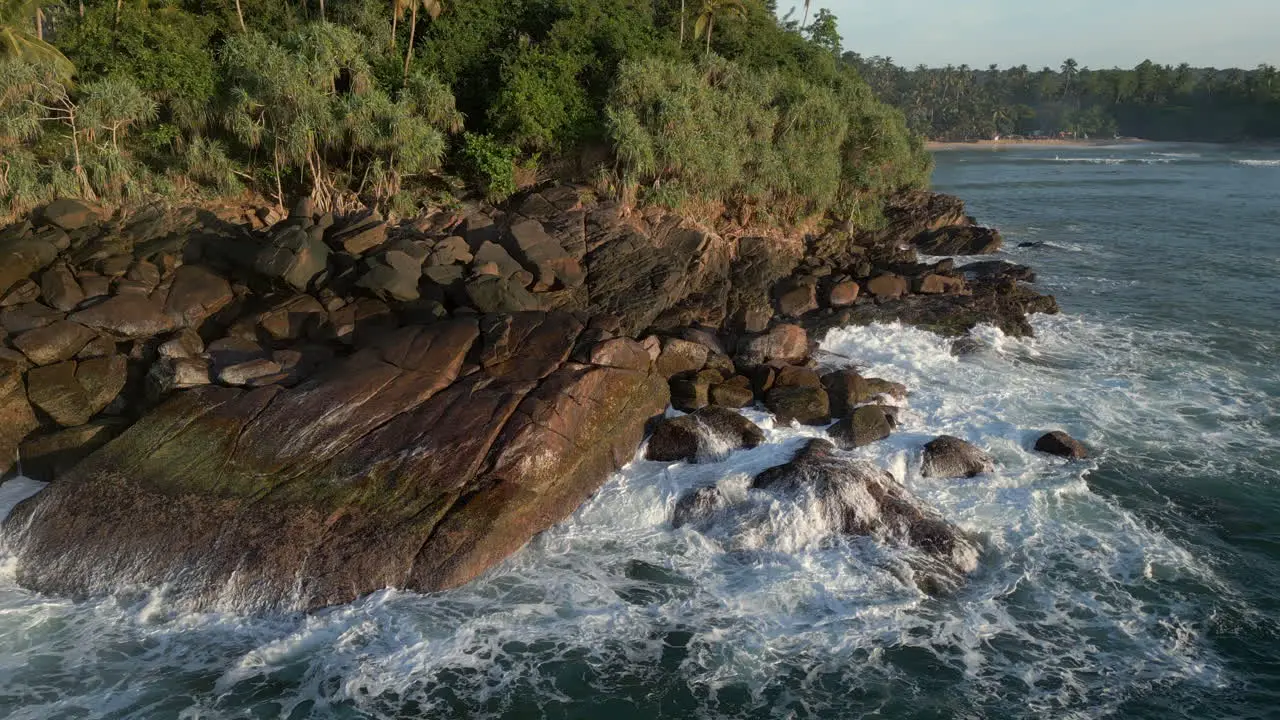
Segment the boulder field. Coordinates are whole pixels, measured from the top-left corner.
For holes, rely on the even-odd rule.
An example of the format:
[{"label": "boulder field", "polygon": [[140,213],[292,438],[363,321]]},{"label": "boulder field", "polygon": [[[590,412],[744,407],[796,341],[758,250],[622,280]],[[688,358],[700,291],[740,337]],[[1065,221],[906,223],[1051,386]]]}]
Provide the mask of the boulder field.
[{"label": "boulder field", "polygon": [[[41,591],[80,596],[162,583],[200,607],[230,602],[241,609],[315,609],[391,586],[432,592],[471,580],[571,513],[635,452],[669,403],[694,418],[661,431],[648,447],[655,458],[714,461],[718,452],[759,442],[758,430],[731,417],[733,409],[761,403],[784,422],[837,425],[839,447],[856,447],[888,436],[897,418],[887,402],[906,393],[903,387],[848,371],[819,374],[809,335],[837,325],[897,320],[960,336],[980,322],[1028,334],[1027,312],[1057,312],[1055,302],[1029,288],[1030,270],[998,260],[958,269],[950,259],[922,264],[916,251],[993,252],[1000,236],[974,225],[956,198],[929,193],[902,194],[888,206],[883,230],[857,233],[838,228],[807,238],[721,235],[659,209],[630,210],[573,185],[551,185],[519,196],[501,208],[479,203],[394,224],[370,212],[339,219],[301,202],[283,219],[268,209],[242,215],[157,207],[115,217],[77,201],[61,200],[0,232],[0,474],[20,470],[52,485],[19,505],[0,528],[23,585]],[[902,505],[883,477],[858,471],[872,493]],[[730,439],[708,449],[698,433],[708,426]],[[907,543],[915,530],[888,533]]]}]

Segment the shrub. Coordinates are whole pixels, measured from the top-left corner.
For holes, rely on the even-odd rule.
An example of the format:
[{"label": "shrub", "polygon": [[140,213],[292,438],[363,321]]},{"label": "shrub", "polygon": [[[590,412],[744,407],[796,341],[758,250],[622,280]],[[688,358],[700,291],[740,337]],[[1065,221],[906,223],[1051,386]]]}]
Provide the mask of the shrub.
[{"label": "shrub", "polygon": [[518,148],[511,145],[500,143],[491,136],[466,133],[463,139],[463,144],[461,152],[464,168],[472,181],[477,183],[484,191],[489,199],[495,202],[504,200],[516,192],[517,188],[515,179],[516,161],[519,154]]}]

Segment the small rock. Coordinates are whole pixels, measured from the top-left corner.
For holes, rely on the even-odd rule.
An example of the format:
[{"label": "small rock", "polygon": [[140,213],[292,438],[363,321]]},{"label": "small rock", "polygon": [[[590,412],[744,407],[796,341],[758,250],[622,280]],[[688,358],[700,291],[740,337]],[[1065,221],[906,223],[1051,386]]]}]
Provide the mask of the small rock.
[{"label": "small rock", "polygon": [[668,379],[679,374],[701,370],[706,364],[709,353],[708,348],[701,344],[677,338],[667,338],[663,341],[661,353],[657,360],[655,368],[659,374]]},{"label": "small rock", "polygon": [[802,277],[798,278],[789,278],[779,283],[775,289],[775,296],[780,314],[787,317],[798,317],[818,308],[817,297],[817,280],[812,277]]},{"label": "small rock", "polygon": [[244,386],[256,379],[279,374],[281,370],[280,364],[272,360],[262,358],[241,363],[224,368],[219,374],[219,380],[225,384],[235,386]]},{"label": "small rock", "polygon": [[149,369],[146,381],[147,395],[153,400],[159,400],[174,391],[211,384],[209,362],[202,358],[162,358]]},{"label": "small rock", "polygon": [[847,450],[865,446],[889,437],[893,428],[888,414],[883,406],[867,405],[855,409],[850,415],[833,426],[829,431],[839,447]]},{"label": "small rock", "polygon": [[845,280],[840,282],[835,283],[831,288],[828,295],[828,304],[832,307],[846,307],[854,304],[859,296],[860,290],[860,286],[856,281],[850,280]]},{"label": "small rock", "polygon": [[710,406],[681,417],[665,419],[657,426],[646,447],[645,459],[666,462],[684,461],[695,462],[719,461],[732,450],[757,447],[764,442],[764,433],[759,427],[738,413],[725,408]]},{"label": "small rock", "polygon": [[776,361],[787,364],[797,364],[803,362],[809,355],[808,335],[802,327],[790,324],[778,324],[766,334],[745,339],[740,343],[738,359],[746,365],[761,365]]},{"label": "small rock", "polygon": [[76,230],[92,224],[99,220],[99,214],[95,209],[83,202],[73,199],[62,198],[53,201],[42,210],[41,215],[45,222],[67,231]]},{"label": "small rock", "polygon": [[1042,436],[1037,440],[1034,450],[1074,460],[1088,458],[1088,452],[1084,445],[1064,432],[1060,431],[1052,431]]},{"label": "small rock", "polygon": [[805,425],[824,425],[830,421],[830,412],[829,399],[826,391],[819,387],[803,386],[780,387],[776,385],[765,394],[765,405],[775,416],[779,423],[785,425],[795,421]]},{"label": "small rock", "polygon": [[62,320],[47,326],[26,332],[14,338],[12,342],[34,365],[47,365],[71,359],[96,337],[96,332],[78,323]]},{"label": "small rock", "polygon": [[161,357],[176,358],[192,358],[201,355],[205,350],[204,344],[198,333],[188,328],[180,331],[171,338],[159,346],[158,352]]},{"label": "small rock", "polygon": [[258,319],[258,325],[268,336],[276,340],[296,340],[309,334],[315,337],[328,319],[328,314],[318,300],[308,295],[298,295],[261,314]]},{"label": "small rock", "polygon": [[710,519],[717,513],[728,506],[729,502],[718,488],[713,486],[695,489],[688,492],[678,500],[673,511],[672,524],[673,528],[678,529],[686,525],[701,525]]},{"label": "small rock", "polygon": [[63,312],[70,312],[85,299],[85,293],[68,267],[64,265],[58,265],[45,271],[41,276],[40,289],[45,301],[54,308]]},{"label": "small rock", "polygon": [[907,294],[908,288],[906,280],[900,276],[892,274],[883,274],[871,279],[867,283],[867,291],[878,300],[889,300],[899,298]]}]

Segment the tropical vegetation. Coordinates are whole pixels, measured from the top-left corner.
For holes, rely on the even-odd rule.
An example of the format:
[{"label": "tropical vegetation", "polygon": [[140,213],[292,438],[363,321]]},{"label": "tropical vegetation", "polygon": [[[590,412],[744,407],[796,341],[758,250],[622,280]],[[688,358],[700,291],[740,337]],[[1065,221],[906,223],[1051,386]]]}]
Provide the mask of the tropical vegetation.
[{"label": "tropical vegetation", "polygon": [[886,195],[926,183],[930,160],[900,113],[877,99],[852,65],[841,61],[834,16],[824,9],[801,23],[778,17],[773,0],[215,0],[0,0],[0,205],[11,215],[63,194],[118,205],[161,199],[263,198],[284,206],[301,195],[334,212],[366,206],[410,216],[459,192],[477,192],[496,202],[528,184],[559,177],[591,182],[631,203],[660,203],[721,217],[784,225],[818,217],[874,225]]}]

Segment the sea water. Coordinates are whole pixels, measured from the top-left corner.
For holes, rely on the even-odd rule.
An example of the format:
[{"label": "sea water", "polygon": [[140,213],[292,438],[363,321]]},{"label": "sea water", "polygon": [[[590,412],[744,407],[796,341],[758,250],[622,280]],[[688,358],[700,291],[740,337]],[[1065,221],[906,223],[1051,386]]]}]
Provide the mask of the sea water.
[{"label": "sea water", "polygon": [[[690,488],[715,484],[732,497],[746,497],[751,475],[780,462],[821,429],[777,425],[765,413],[747,411],[766,431],[767,444],[704,464],[632,462],[574,515],[470,586],[430,596],[390,590],[315,614],[256,617],[188,612],[168,601],[165,588],[81,602],[35,595],[15,586],[13,562],[0,551],[0,716],[16,718],[647,718],[660,717],[821,718],[1276,718],[1280,708],[1280,153],[1269,148],[1145,144],[1086,150],[1040,149],[940,152],[934,185],[965,197],[973,214],[1005,232],[1007,259],[1036,267],[1041,290],[1057,295],[1064,313],[1034,318],[1035,338],[1014,339],[981,327],[979,352],[954,357],[947,339],[897,325],[836,329],[822,341],[821,362],[908,384],[911,390],[892,438],[855,453],[887,469],[930,505],[983,541],[979,568],[953,596],[927,597],[905,580],[903,552],[862,539],[835,536],[820,517],[766,502],[749,531],[706,535],[669,525],[675,500]],[[988,447],[998,471],[968,480],[921,479],[918,448],[942,432]],[[1029,451],[1037,435],[1063,428],[1097,451],[1089,462],[1070,463]],[[19,479],[0,487],[0,515],[40,485]]]}]

